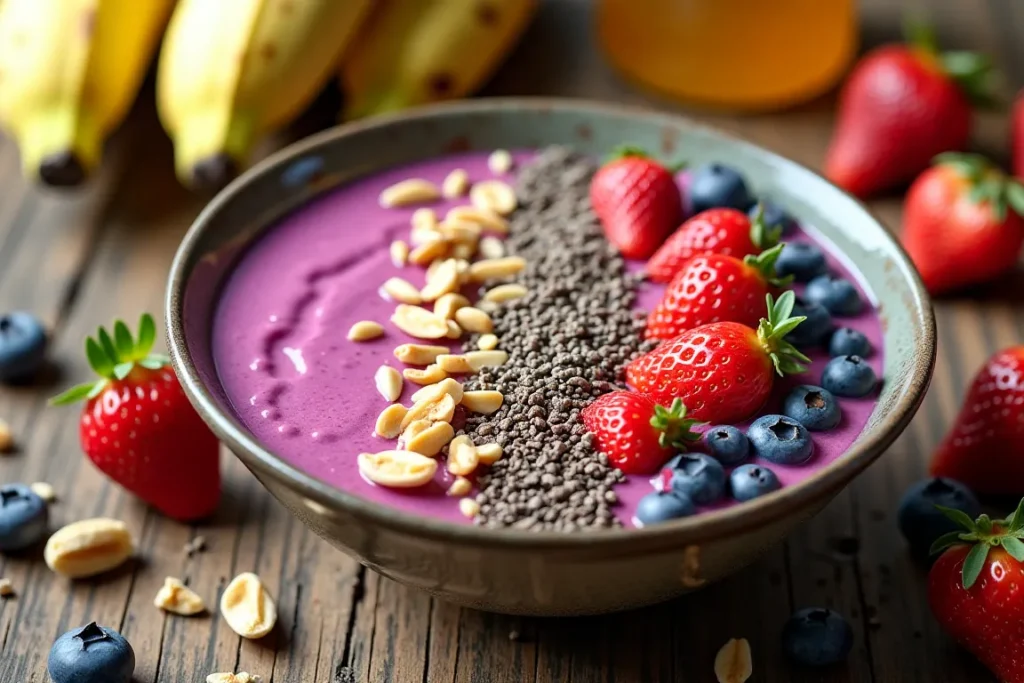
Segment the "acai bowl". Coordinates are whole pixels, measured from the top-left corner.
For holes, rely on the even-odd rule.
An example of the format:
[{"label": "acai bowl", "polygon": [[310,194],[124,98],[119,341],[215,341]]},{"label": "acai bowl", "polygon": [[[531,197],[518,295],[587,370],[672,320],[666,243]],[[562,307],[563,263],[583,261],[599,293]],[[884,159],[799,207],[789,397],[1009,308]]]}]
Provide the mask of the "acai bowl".
[{"label": "acai bowl", "polygon": [[[387,576],[467,605],[504,612],[538,614],[592,613],[648,604],[700,586],[740,568],[818,509],[894,440],[919,405],[934,359],[934,327],[928,302],[903,252],[859,204],[814,174],[765,151],[677,118],[576,102],[501,100],[438,107],[322,133],[275,155],[225,190],[200,216],[181,247],[173,269],[167,309],[173,358],[189,395],[210,425],[273,494],[324,538]],[[609,238],[589,196],[593,175],[610,150],[625,143],[646,149],[666,165],[685,162],[690,170],[678,175],[680,221],[700,208],[734,203],[738,210],[689,231],[706,235],[732,220],[747,229],[770,215],[786,246],[749,248],[735,274],[684,259],[691,274],[650,276],[652,252],[641,258]],[[741,343],[696,331],[676,349],[665,350],[694,322],[716,324],[719,304],[746,321]],[[794,310],[807,319],[786,336],[755,331],[769,295],[783,331]],[[653,403],[663,404],[671,438],[664,444],[648,443]],[[749,198],[737,198],[727,178],[707,178],[710,163],[743,177]],[[829,353],[834,326],[868,354]],[[617,404],[608,396],[628,391],[657,397],[651,405]],[[770,354],[797,365],[778,379]],[[673,397],[683,395],[690,414],[671,413]],[[716,278],[744,301],[722,301]],[[731,362],[747,369],[737,375],[722,370]],[[782,337],[798,337],[799,355]],[[778,206],[793,218],[781,226]]]}]

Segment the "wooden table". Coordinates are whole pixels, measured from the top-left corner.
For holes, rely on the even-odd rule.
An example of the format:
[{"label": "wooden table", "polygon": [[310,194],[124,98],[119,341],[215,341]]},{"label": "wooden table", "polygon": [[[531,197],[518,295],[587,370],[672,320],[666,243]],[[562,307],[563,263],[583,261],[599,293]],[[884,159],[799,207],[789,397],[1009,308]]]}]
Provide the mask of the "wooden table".
[{"label": "wooden table", "polygon": [[[785,544],[742,573],[691,596],[641,611],[592,619],[542,620],[511,618],[455,608],[369,572],[313,535],[274,501],[233,457],[225,456],[226,497],[216,518],[194,529],[165,520],[104,479],[79,453],[76,410],[46,408],[45,396],[88,375],[81,342],[97,325],[161,308],[166,271],[181,236],[202,205],[173,179],[170,147],[155,119],[150,88],[114,142],[100,174],[85,191],[61,195],[28,187],[19,178],[17,152],[7,141],[0,150],[0,309],[30,309],[41,315],[52,328],[54,369],[40,388],[0,390],[0,414],[11,423],[19,443],[17,452],[0,460],[0,481],[50,481],[61,497],[51,510],[55,526],[97,514],[124,519],[138,536],[138,561],[106,577],[70,584],[50,573],[37,555],[0,558],[0,575],[12,579],[18,596],[0,602],[0,682],[46,681],[45,662],[50,643],[61,632],[92,620],[119,629],[135,646],[139,682],[193,683],[216,671],[246,670],[278,683],[535,681],[539,683],[713,681],[713,654],[730,637],[747,637],[753,646],[755,681],[943,682],[988,681],[986,673],[942,636],[926,610],[923,573],[909,561],[893,520],[897,500],[908,483],[922,476],[928,456],[956,412],[966,381],[989,353],[1024,338],[1024,322],[1007,296],[946,300],[937,306],[941,350],[931,390],[916,420],[890,452]],[[674,108],[628,90],[601,61],[588,30],[589,0],[548,0],[519,52],[488,89],[488,93],[585,96]],[[1014,0],[873,0],[864,3],[865,43],[871,45],[897,37],[901,6],[928,14],[948,46],[986,48],[997,58],[1012,86],[1024,84],[1024,4]],[[241,641],[219,617],[166,617],[151,604],[165,576],[185,578],[212,606],[229,578],[246,569],[260,573],[277,598],[280,626],[264,643]],[[788,668],[779,652],[779,628],[792,609],[828,605],[850,617],[857,641],[848,665],[822,674]],[[790,112],[758,118],[694,114],[813,167],[819,167],[830,132],[833,103],[823,100]],[[979,127],[979,149],[1005,158],[1005,116],[987,113]],[[872,204],[890,228],[901,222],[898,198]],[[207,552],[188,558],[182,547],[199,534],[207,539]],[[329,118],[314,113],[297,130],[324,125]]]}]

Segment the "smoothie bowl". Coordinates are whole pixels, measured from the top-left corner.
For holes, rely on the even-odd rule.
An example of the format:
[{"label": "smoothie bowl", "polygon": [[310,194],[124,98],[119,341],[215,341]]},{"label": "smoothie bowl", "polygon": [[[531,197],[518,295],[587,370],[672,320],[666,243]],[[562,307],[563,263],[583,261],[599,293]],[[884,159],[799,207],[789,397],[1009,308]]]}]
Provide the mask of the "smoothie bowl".
[{"label": "smoothie bowl", "polygon": [[[231,185],[200,216],[180,247],[171,275],[167,313],[173,362],[190,397],[209,424],[273,495],[322,537],[384,575],[459,603],[496,611],[542,615],[596,613],[648,604],[691,590],[739,569],[819,509],[898,437],[920,403],[934,363],[934,325],[925,293],[902,251],[861,205],[808,170],[761,149],[677,118],[580,102],[492,100],[438,107],[325,132],[276,154]],[[635,155],[600,171],[601,160],[622,143],[645,149],[663,163],[652,168]],[[632,205],[630,186],[649,194]],[[680,161],[690,170],[666,171]]]}]

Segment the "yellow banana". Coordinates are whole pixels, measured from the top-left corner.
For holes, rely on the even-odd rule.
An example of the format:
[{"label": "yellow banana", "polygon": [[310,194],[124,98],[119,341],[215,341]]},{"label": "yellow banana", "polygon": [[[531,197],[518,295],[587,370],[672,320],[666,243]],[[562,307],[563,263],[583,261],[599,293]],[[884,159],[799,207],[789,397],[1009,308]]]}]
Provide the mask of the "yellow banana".
[{"label": "yellow banana", "polygon": [[122,121],[134,100],[171,9],[175,0],[3,0],[0,4],[0,124],[12,134],[20,148],[24,176],[53,185],[74,185],[80,183],[100,162],[104,138]]},{"label": "yellow banana", "polygon": [[346,94],[345,118],[355,118],[440,100],[462,97],[473,92],[490,76],[527,26],[536,8],[536,0],[389,0],[374,11],[343,61],[341,68],[341,82]]},{"label": "yellow banana", "polygon": [[262,136],[299,114],[323,87],[339,57],[362,20],[372,0],[181,0],[172,18],[161,53],[157,79],[158,108],[163,124],[174,141],[177,174],[184,184],[199,189],[217,189],[245,162],[252,145]]}]

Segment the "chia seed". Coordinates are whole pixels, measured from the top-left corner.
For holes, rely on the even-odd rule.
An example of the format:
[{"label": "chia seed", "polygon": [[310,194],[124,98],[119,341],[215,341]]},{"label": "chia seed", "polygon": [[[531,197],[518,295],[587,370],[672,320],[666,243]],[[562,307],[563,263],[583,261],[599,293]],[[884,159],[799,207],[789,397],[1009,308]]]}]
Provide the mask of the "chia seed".
[{"label": "chia seed", "polygon": [[[510,218],[510,233],[505,245],[509,253],[524,257],[528,266],[511,280],[526,286],[527,296],[504,304],[491,314],[500,345],[510,358],[501,368],[487,368],[465,380],[466,390],[496,389],[506,396],[503,406],[494,415],[468,415],[463,429],[477,444],[496,442],[503,446],[503,457],[478,478],[480,512],[474,521],[483,527],[562,531],[607,528],[620,525],[609,506],[619,501],[613,489],[625,476],[597,452],[581,420],[579,412],[598,396],[619,388],[625,364],[653,346],[643,340],[644,316],[632,311],[638,277],[628,273],[622,256],[604,237],[589,201],[589,183],[598,166],[594,160],[560,147],[551,147],[519,171],[516,191],[520,206]],[[476,349],[477,334],[465,343],[466,351]]]}]

